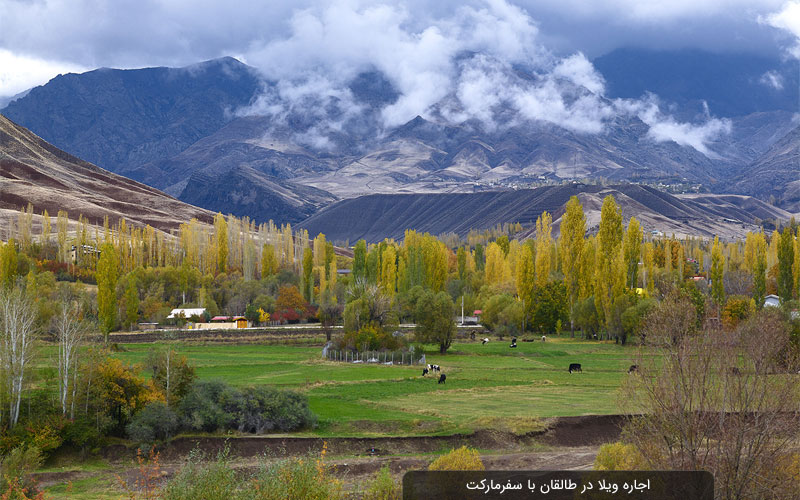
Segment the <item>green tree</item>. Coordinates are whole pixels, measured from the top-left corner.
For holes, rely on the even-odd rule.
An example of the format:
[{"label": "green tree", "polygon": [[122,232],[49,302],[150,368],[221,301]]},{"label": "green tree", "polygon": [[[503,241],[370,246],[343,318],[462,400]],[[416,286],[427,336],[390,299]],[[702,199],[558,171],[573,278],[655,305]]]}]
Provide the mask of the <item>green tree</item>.
[{"label": "green tree", "polygon": [[608,195],[604,199],[601,210],[601,219],[597,239],[596,266],[595,293],[595,304],[598,309],[598,313],[602,315],[604,323],[608,324],[611,313],[614,298],[620,293],[622,288],[616,268],[616,260],[619,254],[623,236],[622,221],[622,214],[612,195]]},{"label": "green tree", "polygon": [[453,319],[454,305],[450,296],[445,292],[435,293],[427,289],[424,294],[418,298],[415,315],[417,322],[415,334],[418,341],[438,344],[440,353],[444,355],[455,337],[456,331],[456,325]]},{"label": "green tree", "polygon": [[794,234],[791,227],[787,225],[781,234],[778,244],[778,275],[777,284],[778,294],[783,302],[792,300],[794,280],[792,268],[794,263]]},{"label": "green tree", "polygon": [[475,245],[474,253],[474,257],[475,269],[479,271],[484,270],[485,260],[484,247],[479,243]]},{"label": "green tree", "polygon": [[361,280],[366,278],[366,241],[362,239],[355,244],[352,271],[353,280],[356,281]]},{"label": "green tree", "polygon": [[753,258],[753,297],[759,310],[764,304],[766,293],[766,264],[767,266],[766,253],[767,249],[763,234],[760,234],[763,245],[756,243]]},{"label": "green tree", "polygon": [[626,273],[626,286],[632,289],[636,288],[638,283],[638,269],[640,257],[642,237],[643,235],[641,227],[638,221],[632,217],[629,222],[623,245],[624,249],[624,257]]},{"label": "green tree", "polygon": [[100,328],[104,335],[106,343],[108,340],[108,335],[114,328],[116,321],[117,300],[116,299],[116,287],[118,276],[118,260],[115,248],[109,242],[101,247],[101,255],[97,267],[96,278],[98,289],[97,295],[98,309],[98,317]]},{"label": "green tree", "polygon": [[572,196],[566,205],[561,227],[559,242],[559,253],[561,261],[561,267],[564,277],[570,314],[570,329],[574,332],[574,306],[579,296],[580,290],[580,279],[581,257],[584,245],[585,225],[585,218],[582,206],[577,196]]},{"label": "green tree", "polygon": [[712,283],[711,295],[713,300],[720,306],[725,302],[724,281],[724,265],[725,259],[718,237],[715,237],[712,247],[711,256],[711,265],[710,276]]},{"label": "green tree", "polygon": [[459,280],[464,280],[466,275],[467,265],[467,253],[465,247],[459,247],[457,251],[457,264],[458,276]]},{"label": "green tree", "polygon": [[537,287],[533,295],[531,313],[531,325],[534,330],[544,334],[551,334],[557,333],[557,326],[567,319],[567,305],[566,288],[562,282],[552,281],[541,287]]}]

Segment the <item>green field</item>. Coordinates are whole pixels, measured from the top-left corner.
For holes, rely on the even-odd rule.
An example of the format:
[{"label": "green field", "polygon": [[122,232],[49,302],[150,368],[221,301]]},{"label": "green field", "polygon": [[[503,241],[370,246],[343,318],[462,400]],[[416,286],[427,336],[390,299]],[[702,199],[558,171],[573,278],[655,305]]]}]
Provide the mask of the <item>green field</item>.
[{"label": "green field", "polygon": [[[629,365],[634,349],[609,343],[567,339],[548,339],[547,342],[520,342],[517,349],[509,349],[507,342],[496,341],[484,346],[477,342],[455,343],[447,355],[428,354],[428,362],[441,365],[447,376],[446,384],[438,384],[435,376],[421,377],[422,367],[367,365],[330,362],[321,360],[319,347],[263,345],[173,344],[173,348],[188,357],[201,379],[220,379],[235,385],[255,385],[266,384],[301,391],[308,396],[311,408],[319,418],[319,426],[312,433],[318,435],[384,435],[437,434],[467,431],[484,426],[490,420],[492,427],[510,421],[526,418],[619,413],[618,389]],[[152,345],[128,343],[117,356],[129,363],[143,362]],[[570,375],[566,369],[571,362],[582,363],[583,373]]]}]

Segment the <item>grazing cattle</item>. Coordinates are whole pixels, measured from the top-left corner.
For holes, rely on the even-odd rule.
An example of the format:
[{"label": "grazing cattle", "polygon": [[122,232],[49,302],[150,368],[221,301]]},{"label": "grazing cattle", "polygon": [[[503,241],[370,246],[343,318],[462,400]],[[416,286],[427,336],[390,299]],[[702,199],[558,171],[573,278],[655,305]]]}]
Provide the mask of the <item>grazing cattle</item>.
[{"label": "grazing cattle", "polygon": [[483,338],[482,341],[482,345],[484,345],[488,343],[489,342],[489,338]]},{"label": "grazing cattle", "polygon": [[541,339],[543,343],[544,342],[546,341],[546,337],[544,334]]},{"label": "grazing cattle", "polygon": [[432,365],[432,370],[438,372],[440,372],[440,366],[438,365]]},{"label": "grazing cattle", "polygon": [[575,363],[571,363],[569,366],[568,370],[570,374],[574,372],[582,372],[581,364]]},{"label": "grazing cattle", "polygon": [[510,348],[516,348],[517,346],[517,340],[516,338],[512,338],[512,341],[510,345]]},{"label": "grazing cattle", "polygon": [[439,384],[445,383],[446,379],[446,375],[445,374],[441,374],[439,378],[438,383]]},{"label": "grazing cattle", "polygon": [[424,368],[422,374],[423,377],[427,375],[429,372],[428,368]]},{"label": "grazing cattle", "polygon": [[633,372],[638,372],[639,367],[637,366],[639,365],[633,364],[635,365],[631,365],[628,371],[628,374],[635,373]]}]

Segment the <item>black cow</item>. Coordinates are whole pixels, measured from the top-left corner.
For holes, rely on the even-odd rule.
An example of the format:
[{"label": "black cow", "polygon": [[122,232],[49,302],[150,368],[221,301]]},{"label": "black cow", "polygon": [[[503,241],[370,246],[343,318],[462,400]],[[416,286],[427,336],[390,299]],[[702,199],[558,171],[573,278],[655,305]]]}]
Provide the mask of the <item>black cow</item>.
[{"label": "black cow", "polygon": [[423,378],[425,376],[429,373],[429,371],[427,368],[423,368],[423,372],[422,374]]},{"label": "black cow", "polygon": [[434,371],[439,372],[440,370],[440,366],[438,365],[431,365],[431,371]]},{"label": "black cow", "polygon": [[512,338],[512,343],[510,344],[510,348],[516,348],[517,346],[517,340],[516,338]]},{"label": "black cow", "polygon": [[445,383],[446,379],[446,375],[445,374],[441,374],[439,378],[438,383],[439,384]]},{"label": "black cow", "polygon": [[489,338],[483,338],[482,341],[482,345],[484,345],[488,343],[489,342]]},{"label": "black cow", "polygon": [[569,366],[568,370],[570,374],[574,372],[582,372],[581,364],[575,363],[571,363]]},{"label": "black cow", "polygon": [[635,365],[631,365],[628,371],[628,374],[638,372],[639,367],[637,366],[639,365],[633,364]]}]

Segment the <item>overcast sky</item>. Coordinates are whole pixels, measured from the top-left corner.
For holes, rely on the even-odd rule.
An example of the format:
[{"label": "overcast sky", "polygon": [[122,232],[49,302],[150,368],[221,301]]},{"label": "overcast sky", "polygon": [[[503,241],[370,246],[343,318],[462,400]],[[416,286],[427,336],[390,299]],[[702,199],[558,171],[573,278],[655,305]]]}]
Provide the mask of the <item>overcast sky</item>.
[{"label": "overcast sky", "polygon": [[[543,61],[550,54],[561,58],[581,51],[589,60],[621,46],[667,49],[693,47],[716,51],[746,51],[775,56],[800,56],[800,0],[547,0],[412,0],[397,2],[335,0],[325,1],[295,0],[287,2],[195,0],[0,0],[0,96],[10,96],[46,81],[59,73],[84,71],[100,67],[128,68],[160,65],[179,66],[230,54],[262,69],[268,76],[281,77],[286,72],[297,74],[323,63],[339,73],[368,64],[390,67],[400,50],[415,58],[432,59],[418,63],[420,71],[429,70],[443,52],[458,50],[485,50],[513,62]],[[333,65],[321,57],[336,59]]]}]

